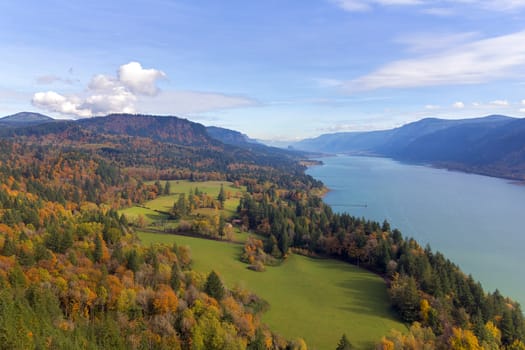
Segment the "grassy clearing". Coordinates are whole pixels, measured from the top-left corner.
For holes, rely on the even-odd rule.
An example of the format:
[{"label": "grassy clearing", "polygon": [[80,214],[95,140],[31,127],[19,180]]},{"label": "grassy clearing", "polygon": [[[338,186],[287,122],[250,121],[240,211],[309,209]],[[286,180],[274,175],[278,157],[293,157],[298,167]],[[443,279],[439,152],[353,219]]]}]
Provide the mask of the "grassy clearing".
[{"label": "grassy clearing", "polygon": [[119,214],[125,214],[128,219],[132,221],[137,219],[141,215],[144,217],[146,225],[150,225],[154,222],[157,222],[162,220],[166,220],[168,216],[164,214],[155,211],[155,210],[148,208],[135,206],[133,207],[124,209],[119,211]]},{"label": "grassy clearing", "polygon": [[[170,182],[170,195],[165,196],[161,196],[151,201],[147,202],[144,206],[153,209],[163,211],[169,211],[182,193],[187,195],[189,191],[198,188],[200,192],[205,193],[215,198],[218,196],[221,184],[223,185],[225,191],[229,197],[224,204],[224,208],[221,212],[221,214],[228,218],[234,215],[239,204],[240,197],[245,189],[243,188],[235,188],[231,182],[223,181],[192,182],[185,180],[175,180]],[[203,215],[213,215],[213,209],[204,208],[194,211]],[[160,183],[164,186],[165,182]]]},{"label": "grassy clearing", "polygon": [[369,349],[393,328],[403,330],[404,326],[394,318],[389,309],[389,304],[385,285],[380,277],[351,265],[333,260],[321,260],[292,255],[285,263],[278,267],[268,267],[266,272],[261,273],[248,270],[246,265],[238,260],[242,247],[238,245],[189,237],[144,233],[138,234],[144,244],[159,243],[186,245],[190,246],[194,263],[194,270],[207,273],[214,268],[229,286],[239,285],[252,291],[269,302],[271,306],[263,319],[271,328],[289,339],[300,337],[304,338],[313,350],[335,349],[340,336],[345,333],[357,349]]},{"label": "grassy clearing", "polygon": [[[244,187],[236,188],[231,182],[223,181],[192,182],[185,180],[175,180],[170,182],[170,195],[162,195],[152,200],[145,203],[141,206],[136,206],[120,210],[118,214],[125,214],[130,221],[134,221],[141,215],[145,218],[144,222],[146,226],[155,226],[152,224],[163,222],[162,224],[171,227],[177,226],[177,221],[171,221],[167,222],[168,216],[161,212],[167,213],[172,209],[175,202],[179,200],[179,195],[183,193],[188,195],[189,191],[198,188],[200,192],[206,193],[215,199],[218,195],[222,184],[228,197],[224,204],[224,209],[218,211],[225,219],[229,219],[235,215],[242,194],[245,189]],[[201,208],[193,211],[193,214],[198,214],[211,217],[216,214],[215,209],[209,208]],[[167,182],[160,182],[163,186]]]}]

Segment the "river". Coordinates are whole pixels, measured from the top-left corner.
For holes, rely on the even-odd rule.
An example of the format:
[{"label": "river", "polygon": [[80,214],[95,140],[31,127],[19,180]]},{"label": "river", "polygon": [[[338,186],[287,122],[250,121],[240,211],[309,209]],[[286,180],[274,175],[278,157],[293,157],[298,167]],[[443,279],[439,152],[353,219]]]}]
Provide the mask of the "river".
[{"label": "river", "polygon": [[309,168],[307,173],[322,181],[331,190],[324,199],[336,212],[347,212],[352,215],[380,221],[387,219],[393,228],[398,228],[404,235],[414,237],[422,245],[430,244],[433,250],[441,252],[480,282],[487,291],[493,291],[497,288],[502,294],[513,298],[525,306],[525,228],[525,186],[512,183],[507,180],[417,165],[401,163],[387,158],[344,156],[322,158],[324,165]]}]

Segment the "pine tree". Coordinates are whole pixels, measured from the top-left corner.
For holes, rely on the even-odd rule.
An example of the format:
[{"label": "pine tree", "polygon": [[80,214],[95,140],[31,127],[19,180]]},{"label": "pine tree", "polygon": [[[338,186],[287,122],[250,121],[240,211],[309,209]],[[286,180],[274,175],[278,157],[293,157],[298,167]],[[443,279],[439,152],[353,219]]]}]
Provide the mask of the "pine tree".
[{"label": "pine tree", "polygon": [[225,220],[223,216],[221,215],[219,219],[218,233],[221,238],[224,237],[225,233]]},{"label": "pine tree", "polygon": [[212,270],[208,276],[206,282],[204,289],[205,292],[209,295],[218,300],[222,299],[224,297],[225,291],[222,282],[216,272]]},{"label": "pine tree", "polygon": [[171,186],[169,181],[166,181],[163,192],[164,195],[169,195],[171,192]]},{"label": "pine tree", "polygon": [[346,334],[343,334],[340,340],[336,349],[337,350],[349,350],[353,349],[353,347],[351,343],[349,341],[346,336]]},{"label": "pine tree", "polygon": [[95,246],[93,254],[93,258],[95,262],[101,262],[103,254],[102,247],[102,242],[100,236],[97,234],[94,241]]},{"label": "pine tree", "polygon": [[222,209],[224,208],[224,204],[226,199],[226,195],[224,189],[223,184],[221,184],[220,189],[220,191],[217,198],[219,201]]}]

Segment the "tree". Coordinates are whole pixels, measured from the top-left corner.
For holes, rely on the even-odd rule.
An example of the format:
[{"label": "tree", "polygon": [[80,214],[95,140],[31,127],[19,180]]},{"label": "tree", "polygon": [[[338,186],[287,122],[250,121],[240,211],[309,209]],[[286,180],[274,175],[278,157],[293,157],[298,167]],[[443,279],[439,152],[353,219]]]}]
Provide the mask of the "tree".
[{"label": "tree", "polygon": [[225,225],[226,225],[224,217],[222,215],[219,217],[218,234],[222,239],[225,235]]},{"label": "tree", "polygon": [[346,334],[343,334],[340,340],[336,349],[337,350],[349,350],[353,349],[353,347],[351,343],[349,341],[346,336]]},{"label": "tree", "polygon": [[166,181],[163,191],[164,196],[165,195],[169,195],[171,192],[171,186],[169,181]]},{"label": "tree", "polygon": [[412,277],[404,275],[395,275],[389,291],[392,301],[393,306],[398,310],[404,321],[411,323],[419,318],[420,308],[420,298],[415,279]]},{"label": "tree", "polygon": [[224,208],[224,204],[226,199],[226,195],[224,189],[223,184],[221,184],[219,193],[217,198],[220,203],[222,209]]},{"label": "tree", "polygon": [[138,269],[140,264],[138,255],[135,249],[132,249],[127,255],[127,268],[134,272],[137,272]]},{"label": "tree", "polygon": [[212,270],[208,276],[205,284],[204,291],[209,295],[218,300],[220,300],[224,297],[225,291],[222,282],[216,272]]},{"label": "tree", "polygon": [[100,263],[102,260],[103,254],[102,245],[102,241],[99,234],[98,233],[95,237],[94,243],[95,245],[93,254],[93,258],[95,262]]}]

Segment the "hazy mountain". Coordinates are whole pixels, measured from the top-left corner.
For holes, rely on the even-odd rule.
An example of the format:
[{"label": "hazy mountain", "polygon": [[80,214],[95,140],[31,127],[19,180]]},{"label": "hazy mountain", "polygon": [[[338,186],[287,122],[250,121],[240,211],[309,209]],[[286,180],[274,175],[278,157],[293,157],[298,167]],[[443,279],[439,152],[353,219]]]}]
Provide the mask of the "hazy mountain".
[{"label": "hazy mountain", "polygon": [[255,140],[250,138],[246,135],[240,132],[228,129],[212,126],[206,127],[206,129],[209,135],[213,138],[220,141],[225,144],[240,146],[246,146],[250,144],[259,143]]},{"label": "hazy mountain", "polygon": [[503,177],[525,179],[525,120],[496,115],[481,118],[454,120],[446,120],[434,118],[428,118],[390,130],[366,132],[327,134],[314,139],[304,140],[293,145],[297,149],[335,153],[370,154],[391,157],[395,159],[416,162],[429,163],[451,168]]},{"label": "hazy mountain", "polygon": [[48,116],[42,114],[30,112],[22,112],[0,118],[0,125],[4,126],[17,127],[31,125],[36,125],[55,121],[54,119]]}]

